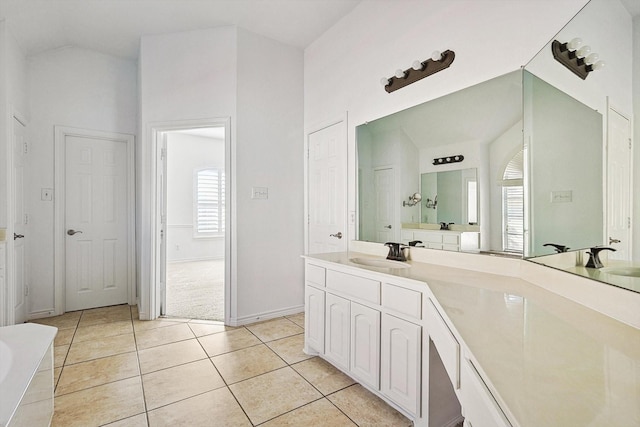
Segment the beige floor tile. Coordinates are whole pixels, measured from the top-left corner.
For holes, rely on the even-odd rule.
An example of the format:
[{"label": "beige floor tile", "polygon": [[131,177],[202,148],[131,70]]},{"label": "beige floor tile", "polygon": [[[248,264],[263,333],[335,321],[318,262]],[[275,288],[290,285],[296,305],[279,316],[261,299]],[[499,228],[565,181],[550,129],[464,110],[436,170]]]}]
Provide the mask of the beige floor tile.
[{"label": "beige floor tile", "polygon": [[293,322],[285,318],[276,319],[245,326],[249,330],[264,342],[272,341],[278,339],[299,334],[304,332],[303,328],[302,328]]},{"label": "beige floor tile", "polygon": [[82,316],[78,325],[80,327],[118,321],[131,321],[131,311],[129,305],[118,305],[114,306],[85,310],[83,311]]},{"label": "beige floor tile", "polygon": [[147,415],[143,413],[135,416],[118,421],[105,425],[105,427],[148,427],[147,419]]},{"label": "beige floor tile", "polygon": [[133,333],[133,328],[131,320],[126,321],[120,321],[110,322],[87,326],[81,326],[77,328],[73,341],[74,343],[79,342],[105,338],[106,337]]},{"label": "beige floor tile", "polygon": [[373,394],[359,384],[356,384],[326,397],[357,424],[361,426],[398,426],[407,427],[412,425],[411,421]]},{"label": "beige floor tile", "polygon": [[304,329],[305,323],[305,316],[303,311],[302,313],[298,313],[294,315],[289,315],[285,317]]},{"label": "beige floor tile", "polygon": [[65,366],[60,377],[56,391],[56,396],[66,394],[91,387],[108,383],[140,375],[137,356],[135,352],[132,352]]},{"label": "beige floor tile", "polygon": [[64,364],[69,351],[70,345],[64,345],[60,346],[55,346],[54,349],[54,367],[59,368],[57,367],[62,367]]},{"label": "beige floor tile", "polygon": [[147,410],[154,409],[190,397],[225,386],[224,382],[212,364],[210,360],[206,359],[143,375],[143,381]]},{"label": "beige floor tile", "polygon": [[181,323],[176,325],[148,330],[136,332],[136,342],[139,350],[180,341],[195,338],[195,336],[189,327],[186,323]]},{"label": "beige floor tile", "polygon": [[231,384],[287,366],[284,361],[265,345],[261,345],[255,346],[216,356],[211,359],[227,384]]},{"label": "beige floor tile", "polygon": [[140,377],[135,377],[56,397],[54,401],[55,405],[55,410],[52,425],[54,427],[87,427],[98,426],[137,415],[145,411],[142,388]]},{"label": "beige floor tile", "polygon": [[195,338],[189,340],[163,345],[141,350],[138,353],[141,372],[144,374],[179,365],[207,358],[207,355]]},{"label": "beige floor tile", "polygon": [[191,329],[196,336],[197,337],[223,332],[228,330],[232,330],[235,328],[226,326],[223,324],[209,324],[197,322],[189,322],[188,324]]},{"label": "beige floor tile", "polygon": [[133,305],[135,306],[130,306],[131,311],[132,319],[139,319],[139,309],[137,305]]},{"label": "beige floor tile", "polygon": [[134,329],[136,333],[140,331],[144,331],[163,327],[174,326],[185,322],[172,321],[170,320],[164,319],[146,320],[134,320],[133,323]]},{"label": "beige floor tile", "polygon": [[237,350],[260,344],[260,340],[250,332],[244,328],[237,329],[223,332],[198,338],[205,350],[210,357]]},{"label": "beige floor tile", "polygon": [[54,342],[54,346],[70,345],[74,336],[76,329],[74,328],[67,329],[58,329]]},{"label": "beige floor tile", "polygon": [[58,368],[54,368],[53,378],[54,382],[54,391],[57,386],[62,370],[62,367],[56,367]]},{"label": "beige floor tile", "polygon": [[351,385],[355,384],[354,380],[337,369],[330,364],[319,357],[317,357],[292,365],[292,368],[300,374],[323,394],[328,395]]},{"label": "beige floor tile", "polygon": [[253,423],[259,424],[316,400],[322,397],[320,393],[288,366],[229,386],[232,392]]},{"label": "beige floor tile", "polygon": [[251,426],[251,424],[233,396],[226,387],[218,389],[153,410],[148,413],[150,427],[201,426],[231,426],[238,427]]},{"label": "beige floor tile", "polygon": [[356,427],[356,425],[330,402],[323,398],[287,413],[260,425],[263,427],[284,427],[311,426],[334,427]]},{"label": "beige floor tile", "polygon": [[31,322],[47,325],[54,326],[60,329],[66,329],[73,328],[77,327],[80,317],[82,313],[80,310],[75,312],[69,312],[62,315],[53,317],[37,319],[32,320]]},{"label": "beige floor tile", "polygon": [[136,350],[133,334],[126,334],[109,337],[107,337],[97,340],[85,341],[72,344],[67,357],[66,364],[71,364],[114,355],[134,351]]},{"label": "beige floor tile", "polygon": [[301,334],[269,342],[266,344],[289,364],[292,364],[315,357],[307,355],[303,352],[304,342],[304,334]]}]

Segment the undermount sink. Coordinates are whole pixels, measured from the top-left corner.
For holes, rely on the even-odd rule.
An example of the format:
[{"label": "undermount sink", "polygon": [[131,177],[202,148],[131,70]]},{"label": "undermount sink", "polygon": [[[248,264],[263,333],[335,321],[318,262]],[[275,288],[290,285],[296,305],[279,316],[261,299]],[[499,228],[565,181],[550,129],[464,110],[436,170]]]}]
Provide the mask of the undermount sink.
[{"label": "undermount sink", "polygon": [[640,267],[605,267],[600,269],[601,272],[613,275],[632,277],[636,277],[640,278]]},{"label": "undermount sink", "polygon": [[400,269],[409,268],[412,266],[409,264],[404,262],[385,259],[375,258],[358,257],[350,259],[351,262],[358,264],[372,267],[385,268]]}]

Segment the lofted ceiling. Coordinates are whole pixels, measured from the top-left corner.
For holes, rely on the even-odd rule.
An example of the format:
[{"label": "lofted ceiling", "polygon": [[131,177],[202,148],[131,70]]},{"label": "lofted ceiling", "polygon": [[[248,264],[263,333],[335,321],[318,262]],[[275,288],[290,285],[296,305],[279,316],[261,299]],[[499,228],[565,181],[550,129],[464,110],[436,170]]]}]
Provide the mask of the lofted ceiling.
[{"label": "lofted ceiling", "polygon": [[420,149],[462,142],[472,142],[486,144],[493,141],[508,130],[522,119],[522,77],[520,72],[516,71],[465,89],[370,122],[366,126],[367,131],[374,135],[401,131]]},{"label": "lofted ceiling", "polygon": [[66,46],[77,46],[131,59],[138,58],[139,40],[142,35],[171,33],[229,25],[234,25],[283,43],[303,49],[356,7],[361,0],[0,0],[0,20],[5,19],[10,30],[26,54],[31,55]]}]

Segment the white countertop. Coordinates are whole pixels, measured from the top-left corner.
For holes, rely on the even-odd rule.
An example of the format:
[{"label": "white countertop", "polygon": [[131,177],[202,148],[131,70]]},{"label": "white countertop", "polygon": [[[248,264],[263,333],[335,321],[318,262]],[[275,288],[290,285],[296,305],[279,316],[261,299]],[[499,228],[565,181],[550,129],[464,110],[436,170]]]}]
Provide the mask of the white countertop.
[{"label": "white countertop", "polygon": [[307,258],[322,260],[426,283],[449,319],[451,326],[479,364],[478,368],[488,382],[488,386],[513,423],[523,427],[572,426],[640,426],[640,330],[599,313],[519,278],[409,261],[413,267],[406,269],[384,269],[364,266],[350,262],[351,258],[372,256],[353,252],[306,256]]},{"label": "white countertop", "polygon": [[26,323],[10,326],[0,327],[0,361],[2,365],[0,380],[0,426],[6,426],[12,417],[49,347],[52,343],[57,333],[57,328],[33,323]]}]

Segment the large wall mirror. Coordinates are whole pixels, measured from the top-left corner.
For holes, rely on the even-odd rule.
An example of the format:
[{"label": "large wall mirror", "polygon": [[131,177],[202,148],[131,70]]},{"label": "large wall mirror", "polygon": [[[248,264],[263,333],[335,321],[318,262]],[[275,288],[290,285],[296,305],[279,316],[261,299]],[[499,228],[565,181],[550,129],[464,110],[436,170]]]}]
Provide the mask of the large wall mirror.
[{"label": "large wall mirror", "polygon": [[[459,243],[468,238],[476,243],[444,246],[449,249],[479,252],[507,252],[521,257],[523,248],[522,147],[522,74],[520,70],[356,127],[358,163],[358,240],[378,242],[412,240],[412,230],[424,237],[415,240],[440,239],[444,231],[459,235]],[[463,157],[463,161],[440,164],[433,159]],[[428,231],[438,232],[429,237]],[[414,196],[420,194],[419,201]]]},{"label": "large wall mirror", "polygon": [[[472,235],[472,244],[434,246],[444,249],[519,256],[632,290],[640,291],[633,278],[585,270],[575,252],[625,239],[627,243],[609,256],[632,267],[631,231],[621,240],[611,234],[612,224],[625,215],[617,206],[632,206],[633,193],[629,176],[634,165],[626,155],[627,166],[612,167],[607,143],[611,138],[612,110],[631,122],[633,115],[632,81],[633,47],[633,19],[626,0],[592,0],[553,38],[563,43],[579,37],[608,63],[603,70],[591,72],[584,81],[553,58],[550,41],[525,68],[356,127],[358,170],[358,239],[375,242],[404,241],[417,236],[429,238],[447,232]],[[439,188],[437,182],[449,172],[457,173],[454,183]],[[561,254],[562,262],[555,261],[554,248],[549,243],[563,246],[574,252]],[[463,155],[462,162],[434,164],[434,159]],[[454,200],[456,208],[448,213],[444,206]],[[443,222],[450,230],[441,230]]]}]

